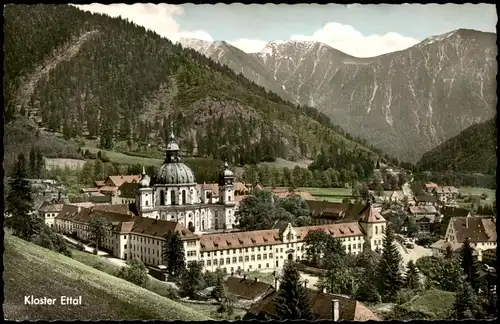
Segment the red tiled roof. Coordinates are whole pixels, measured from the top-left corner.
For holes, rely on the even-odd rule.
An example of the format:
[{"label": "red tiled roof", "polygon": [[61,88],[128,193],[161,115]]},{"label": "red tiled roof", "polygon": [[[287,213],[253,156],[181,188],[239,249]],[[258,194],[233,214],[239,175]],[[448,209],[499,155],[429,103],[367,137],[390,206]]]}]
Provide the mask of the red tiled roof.
[{"label": "red tiled roof", "polygon": [[301,239],[304,239],[310,231],[319,230],[326,232],[326,233],[335,237],[346,237],[359,236],[363,235],[361,228],[357,222],[348,222],[350,223],[327,224],[302,227],[294,227],[295,230],[299,235]]},{"label": "red tiled roof", "polygon": [[[200,246],[202,251],[209,251],[230,249],[257,246],[279,244],[283,243],[283,242],[280,236],[280,229],[278,228],[269,230],[251,231],[242,232],[222,233],[202,235],[200,239]],[[316,230],[322,230],[331,235],[338,237],[344,237],[359,236],[363,235],[360,227],[357,222],[349,222],[351,223],[329,224],[301,227],[295,227],[294,229],[299,236],[300,241],[304,239],[309,231]]]},{"label": "red tiled roof", "polygon": [[141,234],[145,234],[158,237],[162,237],[170,231],[176,231],[180,233],[181,239],[198,239],[199,237],[184,227],[181,223],[163,220],[158,220],[150,218],[142,217],[138,217],[134,219],[133,226],[130,231],[132,233]]},{"label": "red tiled roof", "polygon": [[141,179],[141,175],[124,175],[122,176],[109,176],[107,180],[105,182],[112,186],[119,187],[124,183],[127,182],[131,183],[135,182],[139,182]]},{"label": "red tiled roof", "polygon": [[96,180],[95,182],[94,180],[94,185],[95,183],[96,187],[100,187],[105,186],[105,181],[100,180]]},{"label": "red tiled roof", "polygon": [[425,184],[424,187],[428,189],[431,188],[437,188],[438,186],[437,184],[433,183],[427,183],[429,184]]},{"label": "red tiled roof", "polygon": [[363,212],[362,215],[361,222],[369,223],[380,222],[385,222],[386,220],[381,216],[379,212],[374,209],[373,206],[369,205]]},{"label": "red tiled roof", "polygon": [[108,186],[104,186],[100,188],[99,187],[99,191],[104,192],[116,192],[118,189],[118,187]]},{"label": "red tiled roof", "polygon": [[279,229],[272,229],[270,230],[252,231],[242,232],[222,233],[202,235],[200,239],[200,243],[201,251],[206,251],[219,250],[231,248],[238,248],[269,244],[283,243],[279,236]]}]

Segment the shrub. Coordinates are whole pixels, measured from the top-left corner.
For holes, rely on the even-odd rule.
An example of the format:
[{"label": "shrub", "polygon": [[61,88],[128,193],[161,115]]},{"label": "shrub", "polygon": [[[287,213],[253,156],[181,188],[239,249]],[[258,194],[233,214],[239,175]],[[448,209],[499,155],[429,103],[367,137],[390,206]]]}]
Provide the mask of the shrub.
[{"label": "shrub", "polygon": [[128,261],[128,265],[121,268],[117,276],[128,281],[140,286],[144,287],[148,284],[149,278],[147,274],[147,268],[141,260],[137,259],[133,259]]},{"label": "shrub", "polygon": [[486,193],[482,193],[480,196],[480,199],[485,200],[489,197],[488,196]]},{"label": "shrub", "polygon": [[403,289],[399,291],[398,292],[396,296],[395,301],[398,305],[400,305],[410,301],[413,298],[417,295],[417,292],[411,289]]},{"label": "shrub", "polygon": [[173,287],[165,282],[153,279],[150,279],[145,288],[161,296],[174,300],[176,300],[180,298],[178,291]]},{"label": "shrub", "polygon": [[77,246],[76,244],[76,249],[80,251],[85,251],[85,249],[84,245],[80,242],[78,242]]}]

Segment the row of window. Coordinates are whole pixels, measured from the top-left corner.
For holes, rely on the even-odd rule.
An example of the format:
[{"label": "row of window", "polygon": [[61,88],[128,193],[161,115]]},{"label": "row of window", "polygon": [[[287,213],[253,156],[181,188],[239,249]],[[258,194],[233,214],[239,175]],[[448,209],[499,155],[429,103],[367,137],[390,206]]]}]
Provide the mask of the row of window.
[{"label": "row of window", "polygon": [[[273,258],[273,253],[268,253],[270,254],[262,254],[247,256],[232,257],[232,258],[228,257],[224,259],[225,258],[220,258],[220,265],[223,265],[225,259],[226,264],[236,263],[240,263],[244,260],[246,261],[244,262],[254,261],[258,260],[256,261],[271,259]],[[212,261],[215,266],[219,260],[215,259],[213,260],[207,260],[207,265],[211,265]],[[197,253],[193,251],[195,253],[194,255]],[[189,257],[189,253],[188,251],[188,255]],[[283,258],[282,255],[281,258]],[[204,260],[201,261],[204,262]]]}]

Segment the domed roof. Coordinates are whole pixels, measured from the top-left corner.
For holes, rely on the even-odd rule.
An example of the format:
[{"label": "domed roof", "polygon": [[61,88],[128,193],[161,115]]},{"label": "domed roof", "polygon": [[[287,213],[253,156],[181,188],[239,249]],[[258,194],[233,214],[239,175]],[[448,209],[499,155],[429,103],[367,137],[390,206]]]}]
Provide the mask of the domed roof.
[{"label": "domed roof", "polygon": [[161,166],[157,172],[155,184],[190,184],[195,183],[195,179],[194,174],[190,168],[186,164],[179,162],[174,163],[165,163]]},{"label": "domed roof", "polygon": [[234,174],[229,168],[229,166],[227,162],[225,162],[224,166],[224,170],[222,171],[222,175],[225,177],[233,177],[234,175]]},{"label": "domed roof", "polygon": [[[166,157],[164,162],[162,166],[158,169],[155,180],[155,184],[191,184],[195,183],[195,179],[193,171],[186,165],[182,163],[179,154],[180,149],[178,145],[175,140],[175,137],[172,131],[167,144],[166,153]],[[173,124],[172,127],[173,130]]]}]

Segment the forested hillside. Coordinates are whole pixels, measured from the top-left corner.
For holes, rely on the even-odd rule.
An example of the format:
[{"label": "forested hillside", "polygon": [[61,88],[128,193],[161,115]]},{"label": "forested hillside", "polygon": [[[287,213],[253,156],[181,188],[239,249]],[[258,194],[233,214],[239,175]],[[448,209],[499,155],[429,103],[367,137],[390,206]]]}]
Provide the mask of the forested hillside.
[{"label": "forested hillside", "polygon": [[[332,125],[329,118],[312,108],[294,106],[235,73],[226,66],[220,65],[193,50],[185,49],[154,33],[124,20],[82,11],[69,5],[41,5],[10,5],[5,7],[4,84],[6,129],[10,127],[14,119],[28,119],[35,122],[36,126],[53,133],[62,133],[65,139],[80,143],[83,138],[96,140],[102,149],[118,149],[139,152],[153,148],[161,149],[171,121],[185,155],[196,155],[227,159],[234,164],[256,163],[280,157],[290,159],[316,156],[322,148],[335,141],[351,149],[357,144],[339,128]],[[373,154],[365,145],[357,145],[367,158]],[[44,154],[54,154],[53,148],[48,145],[40,148]]]},{"label": "forested hillside", "polygon": [[487,174],[492,174],[496,171],[497,159],[496,155],[497,139],[496,117],[485,122],[473,125],[429,152],[425,153],[416,166],[422,170],[437,171],[444,171],[451,170],[461,172],[475,172]]}]

